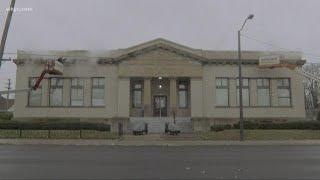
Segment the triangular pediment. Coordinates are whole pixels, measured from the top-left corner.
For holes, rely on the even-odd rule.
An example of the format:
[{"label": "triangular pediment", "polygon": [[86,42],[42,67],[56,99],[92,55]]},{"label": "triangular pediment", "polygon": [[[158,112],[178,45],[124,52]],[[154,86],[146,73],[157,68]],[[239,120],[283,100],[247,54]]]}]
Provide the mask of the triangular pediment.
[{"label": "triangular pediment", "polygon": [[125,49],[124,50],[122,54],[121,54],[117,57],[112,58],[112,62],[116,62],[120,63],[124,61],[135,59],[139,57],[147,56],[151,54],[158,53],[160,59],[162,54],[164,58],[164,56],[170,54],[171,56],[180,57],[181,59],[197,61],[198,62],[204,62],[208,60],[205,57],[201,56],[195,52],[195,50],[191,48],[185,46],[160,38],[161,39],[157,39],[144,43]]},{"label": "triangular pediment", "polygon": [[202,77],[202,63],[206,59],[193,52],[190,48],[162,39],[158,39],[153,41],[141,44],[127,49],[127,52],[112,60],[119,63],[119,67],[118,72],[119,77],[160,77],[158,76],[167,77]]},{"label": "triangular pediment", "polygon": [[136,56],[129,56],[127,60],[123,60],[119,63],[121,64],[128,65],[154,65],[159,66],[172,65],[176,66],[177,65],[182,66],[195,65],[199,65],[202,63],[197,59],[195,59],[184,54],[182,54],[165,49],[161,48],[155,48],[150,50],[149,50],[139,54],[134,55]]}]

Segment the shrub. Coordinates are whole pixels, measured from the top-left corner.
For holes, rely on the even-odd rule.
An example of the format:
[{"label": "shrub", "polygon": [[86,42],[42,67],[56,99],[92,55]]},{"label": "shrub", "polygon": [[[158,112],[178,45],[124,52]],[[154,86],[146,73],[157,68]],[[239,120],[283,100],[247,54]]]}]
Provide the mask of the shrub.
[{"label": "shrub", "polygon": [[317,120],[320,121],[320,111],[318,112],[317,113]]},{"label": "shrub", "polygon": [[0,112],[0,120],[11,120],[13,116],[14,115],[10,112]]},{"label": "shrub", "polygon": [[72,122],[71,123],[43,122],[24,122],[11,121],[7,122],[0,122],[0,129],[14,129],[33,130],[89,130],[106,131],[110,131],[110,125],[106,124],[98,123],[94,123],[80,122],[76,123]]},{"label": "shrub", "polygon": [[[244,128],[247,129],[293,129],[308,130],[306,129],[313,130],[320,130],[320,122],[318,121],[300,121],[281,123],[258,123],[250,121],[245,121],[244,124]],[[234,125],[235,130],[236,129],[239,129],[239,123],[238,123]]]},{"label": "shrub", "polygon": [[227,124],[225,125],[215,125],[210,127],[210,130],[212,131],[219,132],[217,131],[222,131],[227,129],[231,129],[233,127],[231,125]]}]

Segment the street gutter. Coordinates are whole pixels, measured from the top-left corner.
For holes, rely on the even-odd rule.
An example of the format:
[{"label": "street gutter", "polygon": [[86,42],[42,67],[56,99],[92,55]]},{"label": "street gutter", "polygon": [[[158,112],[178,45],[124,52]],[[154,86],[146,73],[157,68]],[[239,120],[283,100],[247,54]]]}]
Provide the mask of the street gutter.
[{"label": "street gutter", "polygon": [[284,145],[288,146],[292,145],[296,146],[299,145],[303,146],[312,145],[320,145],[320,140],[273,140],[241,141],[243,142],[237,141],[220,141],[188,140],[172,140],[168,141],[162,140],[150,140],[146,141],[136,140],[110,140],[92,139],[88,140],[80,139],[0,139],[0,145],[76,145],[107,146],[228,146],[232,145],[249,146],[275,146],[273,145],[279,146]]}]

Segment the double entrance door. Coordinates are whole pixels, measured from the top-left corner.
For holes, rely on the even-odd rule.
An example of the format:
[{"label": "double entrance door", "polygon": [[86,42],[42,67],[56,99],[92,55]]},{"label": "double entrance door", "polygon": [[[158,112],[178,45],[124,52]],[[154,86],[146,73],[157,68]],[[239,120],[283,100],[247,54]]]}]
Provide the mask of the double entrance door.
[{"label": "double entrance door", "polygon": [[153,116],[156,117],[166,117],[167,115],[167,96],[161,95],[156,95],[158,96],[154,96],[153,112]]}]

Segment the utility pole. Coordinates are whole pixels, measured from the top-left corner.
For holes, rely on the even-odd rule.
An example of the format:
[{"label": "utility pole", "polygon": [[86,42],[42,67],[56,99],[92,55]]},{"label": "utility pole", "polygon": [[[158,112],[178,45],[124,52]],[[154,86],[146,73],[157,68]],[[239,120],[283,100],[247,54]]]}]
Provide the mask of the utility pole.
[{"label": "utility pole", "polygon": [[5,47],[5,45],[6,41],[9,28],[12,16],[14,10],[15,0],[11,0],[10,9],[8,11],[3,32],[0,46],[0,66],[1,68],[1,64],[2,60]]},{"label": "utility pole", "polygon": [[6,105],[6,109],[8,112],[9,106],[9,100],[10,96],[11,84],[11,79],[8,79],[7,85],[6,89],[7,87],[7,92]]}]

